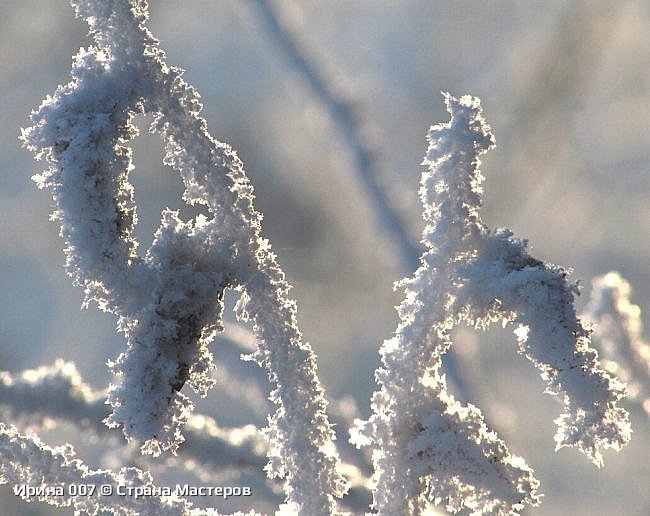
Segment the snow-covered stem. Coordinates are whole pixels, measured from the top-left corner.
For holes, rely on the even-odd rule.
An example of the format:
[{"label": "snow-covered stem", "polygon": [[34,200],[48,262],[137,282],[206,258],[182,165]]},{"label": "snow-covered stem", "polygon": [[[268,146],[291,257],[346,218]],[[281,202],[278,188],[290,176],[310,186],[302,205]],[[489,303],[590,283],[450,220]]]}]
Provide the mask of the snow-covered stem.
[{"label": "snow-covered stem", "polygon": [[[303,77],[315,98],[325,109],[353,158],[354,167],[359,181],[367,194],[381,227],[390,236],[402,271],[408,274],[416,268],[423,248],[413,236],[412,226],[397,207],[388,185],[388,172],[382,168],[382,159],[376,143],[372,141],[371,132],[363,129],[363,115],[359,105],[343,87],[337,86],[336,81],[307,45],[302,35],[286,12],[286,8],[276,4],[273,0],[254,0],[257,10],[269,34],[297,72]],[[444,365],[446,376],[453,386],[456,394],[465,400],[472,396],[459,373],[458,357],[451,351]]]},{"label": "snow-covered stem", "polygon": [[[105,404],[106,392],[94,390],[84,382],[73,363],[58,360],[51,366],[45,366],[16,373],[0,372],[0,407],[13,419],[27,422],[31,428],[36,428],[45,421],[62,422],[81,426],[85,432],[89,432],[104,439],[115,435],[102,421],[110,415],[110,407]],[[237,470],[248,467],[257,469],[263,467],[266,447],[255,427],[250,425],[239,428],[222,428],[208,415],[192,414],[185,429],[186,440],[180,448],[183,459],[190,459],[214,471]]]},{"label": "snow-covered stem", "polygon": [[444,95],[452,121],[431,127],[420,192],[426,225],[422,239],[427,249],[415,274],[397,285],[406,291],[398,312],[401,320],[393,338],[386,340],[381,349],[382,364],[375,374],[379,387],[372,399],[372,414],[368,421],[359,421],[352,437],[356,444],[372,446],[375,482],[374,505],[381,515],[421,514],[428,503],[442,504],[453,513],[465,507],[477,512],[511,513],[539,502],[538,482],[521,458],[512,456],[503,443],[488,429],[478,408],[460,405],[447,391],[445,378],[441,373],[443,355],[452,344],[451,331],[462,321],[481,329],[497,321],[513,326],[522,352],[538,367],[550,393],[564,396],[565,413],[558,419],[557,446],[576,446],[600,466],[600,447],[621,448],[630,438],[628,414],[616,406],[625,388],[597,367],[596,353],[588,347],[589,335],[576,316],[573,303],[576,287],[568,282],[565,269],[536,260],[526,252],[526,242],[514,239],[510,230],[489,230],[480,218],[482,176],[479,157],[494,146],[494,138],[481,113],[479,99],[467,96],[456,98]]},{"label": "snow-covered stem", "polygon": [[[136,468],[124,468],[118,473],[105,470],[91,470],[79,460],[71,446],[51,447],[43,443],[36,435],[20,435],[14,428],[0,423],[0,484],[11,483],[15,493],[28,501],[37,500],[59,507],[72,507],[79,513],[96,514],[100,512],[118,515],[158,514],[163,515],[189,515],[210,514],[217,515],[216,511],[192,510],[189,502],[175,496],[161,496],[156,490],[150,475]],[[75,495],[70,494],[69,486],[89,485],[89,490]],[[140,490],[141,496],[118,496],[118,489]],[[27,485],[31,490],[20,490]],[[141,494],[148,492],[151,496]]]},{"label": "snow-covered stem", "polygon": [[[67,269],[77,284],[85,287],[86,303],[96,301],[100,308],[118,315],[118,327],[128,338],[128,350],[110,365],[121,382],[110,389],[109,400],[113,410],[107,421],[110,426],[121,425],[126,437],[142,442],[142,451],[156,455],[166,450],[175,451],[183,439],[181,431],[193,408],[189,398],[180,392],[186,383],[203,396],[213,383],[210,373],[214,366],[208,346],[222,326],[223,297],[226,287],[243,291],[238,307],[239,317],[252,320],[259,345],[253,357],[266,368],[273,387],[272,399],[279,407],[269,421],[269,475],[284,477],[288,505],[308,515],[336,512],[335,498],[343,494],[347,485],[337,468],[339,462],[311,347],[304,341],[296,323],[295,304],[288,296],[289,287],[268,242],[260,234],[261,215],[253,207],[253,189],[234,150],[209,136],[197,92],[183,80],[181,69],[167,67],[164,54],[147,28],[148,8],[144,0],[73,0],[78,16],[87,20],[97,46],[80,51],[73,66],[71,83],[58,88],[32,116],[34,125],[22,135],[27,146],[49,163],[49,169],[35,178],[41,188],[50,188],[57,207],[53,217],[61,222],[61,234],[66,242]],[[207,206],[210,216],[182,222],[177,212],[165,210],[153,243],[145,254],[138,253],[133,231],[137,219],[132,187],[127,180],[133,167],[128,142],[136,135],[132,117],[150,113],[154,115],[151,131],[161,134],[166,152],[164,163],[179,171],[185,184],[184,201]]]},{"label": "snow-covered stem", "polygon": [[0,370],[0,407],[13,418],[37,424],[47,418],[78,424],[81,422],[89,427],[96,434],[108,434],[109,430],[101,421],[110,413],[105,403],[106,395],[104,391],[97,392],[84,383],[73,362],[57,359],[54,364],[26,370],[16,373]]},{"label": "snow-covered stem", "polygon": [[643,339],[643,327],[641,319],[641,308],[630,301],[632,289],[629,283],[616,272],[610,272],[593,280],[590,300],[582,316],[594,324],[592,339],[601,356],[605,369],[627,384],[630,397],[640,403],[646,413],[650,416],[650,344]]},{"label": "snow-covered stem", "polygon": [[[77,426],[84,434],[114,440],[113,446],[119,447],[118,434],[101,422],[110,414],[110,408],[105,404],[106,392],[93,390],[83,379],[72,362],[66,362],[59,359],[52,365],[22,371],[18,373],[0,372],[0,408],[5,416],[13,421],[18,421],[37,432],[44,427],[65,423]],[[179,467],[187,465],[213,477],[226,474],[261,471],[265,463],[266,441],[253,425],[234,428],[223,428],[210,416],[192,413],[184,430],[186,440],[179,448],[179,460],[172,461]],[[342,470],[350,482],[350,492],[343,502],[346,507],[360,513],[366,505],[369,494],[369,481],[360,469],[352,463],[342,463]],[[134,457],[134,447],[121,447],[122,460],[143,462],[155,471],[159,466],[153,459]],[[345,410],[340,408],[332,419],[344,429],[349,428],[351,422],[347,416],[339,415]]]},{"label": "snow-covered stem", "polygon": [[[192,416],[192,403],[182,391],[186,384],[203,397],[214,383],[211,345],[222,328],[225,290],[241,292],[235,311],[241,321],[251,321],[257,344],[247,357],[266,368],[276,409],[265,431],[268,475],[284,478],[285,500],[279,513],[328,515],[338,512],[336,499],[347,490],[312,350],[300,333],[289,285],[268,241],[261,236],[261,216],[253,206],[253,189],[234,150],[209,135],[198,93],[184,81],[181,69],[169,67],[157,41],[147,29],[148,11],[146,0],[72,0],[78,16],[88,21],[96,45],[76,55],[70,83],[60,87],[32,114],[33,126],[23,132],[24,144],[50,167],[34,179],[52,192],[65,245],[67,271],[85,291],[85,301],[116,315],[129,347],[110,365],[119,382],[108,389],[109,414],[98,393],[85,386],[71,364],[63,362],[21,375],[0,374],[0,393],[15,400],[3,404],[20,414],[19,399],[42,417],[54,411],[59,419],[76,419],[83,411],[94,431],[102,418],[154,457],[164,452],[225,455],[225,463],[241,459],[257,465],[262,452],[254,427],[226,432],[207,416]],[[452,121],[431,127],[420,192],[426,225],[422,242],[426,250],[414,275],[398,284],[405,292],[394,337],[384,341],[370,419],[356,424],[354,442],[371,447],[374,470],[373,507],[385,515],[420,514],[432,503],[453,511],[512,513],[539,502],[538,483],[529,467],[490,430],[478,408],[458,403],[448,391],[442,363],[454,328],[465,322],[480,329],[496,322],[512,326],[522,352],[538,367],[550,393],[562,396],[565,410],[558,420],[557,446],[575,446],[600,466],[602,448],[619,448],[629,440],[628,414],[616,406],[625,388],[601,370],[573,303],[578,288],[567,280],[568,271],[529,256],[525,243],[505,229],[489,230],[480,218],[481,190],[480,156],[495,145],[477,98],[445,96]],[[210,215],[183,222],[178,213],[166,209],[150,249],[140,253],[134,234],[137,207],[129,176],[133,168],[130,142],[136,135],[133,118],[153,114],[152,132],[159,134],[165,146],[164,163],[179,172],[185,185],[184,201],[205,206]],[[153,486],[151,475],[131,467],[120,472],[92,471],[78,460],[70,447],[53,448],[4,426],[0,427],[1,481],[39,486],[72,483]],[[343,129],[362,174],[397,242],[408,234],[396,224],[370,168],[373,160],[364,146],[352,108],[319,75],[290,37],[281,42]],[[161,496],[110,501],[45,494],[48,502],[90,512],[192,514],[188,501]],[[258,2],[277,37],[290,35],[265,1]],[[363,497],[367,482],[358,467],[345,465],[354,481],[357,496]],[[239,352],[232,346],[225,354],[227,361]],[[185,446],[183,432],[196,435]]]}]

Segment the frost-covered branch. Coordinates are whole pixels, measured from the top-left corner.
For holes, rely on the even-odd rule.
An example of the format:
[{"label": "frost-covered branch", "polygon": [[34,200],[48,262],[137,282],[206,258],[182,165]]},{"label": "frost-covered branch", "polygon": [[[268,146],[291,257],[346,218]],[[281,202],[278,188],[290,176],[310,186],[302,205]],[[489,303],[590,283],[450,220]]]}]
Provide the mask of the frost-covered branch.
[{"label": "frost-covered branch", "polygon": [[508,230],[491,231],[480,218],[482,174],[479,170],[480,156],[495,145],[477,98],[445,96],[452,121],[431,127],[420,192],[426,225],[422,239],[428,250],[414,276],[399,283],[406,295],[398,310],[401,321],[394,337],[384,342],[381,351],[382,364],[375,374],[379,387],[372,399],[372,415],[367,422],[359,422],[352,439],[359,445],[372,446],[375,472],[374,506],[382,515],[420,514],[428,503],[443,504],[453,513],[465,507],[477,512],[509,513],[539,503],[538,482],[522,459],[511,455],[502,441],[487,428],[479,408],[461,405],[448,393],[441,369],[443,356],[452,343],[451,330],[463,321],[481,329],[497,321],[514,327],[521,350],[537,367],[548,384],[547,391],[564,397],[565,413],[558,419],[557,446],[576,446],[600,466],[600,447],[617,449],[629,441],[628,413],[615,406],[625,388],[598,368],[595,352],[588,347],[589,335],[576,316],[573,301],[577,288],[568,282],[565,269],[536,260],[526,252],[526,242],[514,239]]},{"label": "frost-covered branch", "polygon": [[[106,392],[93,390],[84,382],[73,363],[58,360],[52,365],[23,371],[19,373],[0,372],[0,406],[15,420],[24,420],[33,428],[38,428],[44,421],[65,422],[79,426],[103,438],[113,435],[113,431],[101,422],[110,415],[110,407],[105,403]],[[252,425],[227,429],[219,427],[212,417],[193,413],[185,429],[186,440],[180,448],[183,458],[201,464],[214,471],[229,470],[240,471],[244,468],[261,468],[264,464],[266,446],[257,429]]]},{"label": "frost-covered branch", "polygon": [[[28,501],[37,500],[59,507],[73,507],[78,513],[96,514],[101,511],[107,513],[119,515],[156,514],[164,515],[218,514],[214,511],[192,510],[189,502],[172,494],[163,493],[155,487],[150,475],[136,468],[123,468],[118,474],[105,470],[91,470],[77,458],[71,446],[51,447],[45,444],[36,436],[21,435],[13,428],[0,423],[0,484],[12,483],[14,493]],[[86,486],[76,494],[70,493],[70,486]],[[138,492],[140,496],[117,494]]]},{"label": "frost-covered branch", "polygon": [[641,309],[629,301],[632,291],[630,284],[616,272],[611,272],[596,278],[592,282],[592,291],[590,301],[585,309],[584,317],[594,323],[593,341],[600,353],[605,368],[611,373],[627,384],[630,397],[640,402],[645,412],[650,416],[650,344],[642,338],[643,326],[641,320]]},{"label": "frost-covered branch", "polygon": [[[95,44],[76,55],[70,84],[60,86],[32,115],[33,126],[23,132],[24,144],[49,166],[34,181],[51,191],[56,207],[53,218],[60,223],[68,273],[85,292],[85,300],[116,316],[128,349],[109,364],[117,380],[104,395],[85,385],[70,362],[16,374],[0,373],[0,403],[17,417],[80,421],[99,436],[117,427],[146,454],[179,453],[201,463],[207,455],[215,467],[261,467],[265,453],[268,476],[284,478],[285,500],[278,513],[317,515],[338,513],[337,500],[353,485],[347,504],[357,510],[368,492],[367,476],[354,461],[341,465],[312,349],[301,334],[289,286],[268,241],[261,234],[261,214],[253,207],[254,191],[234,150],[210,136],[198,93],[184,81],[182,70],[167,66],[164,53],[147,27],[148,7],[145,0],[71,0],[78,16],[88,21]],[[540,500],[532,470],[489,429],[479,408],[460,404],[448,391],[442,363],[454,329],[463,322],[482,329],[496,322],[512,326],[521,350],[539,369],[550,393],[562,397],[565,411],[557,420],[556,446],[575,446],[600,466],[602,448],[621,448],[630,438],[628,415],[616,405],[626,389],[602,370],[573,304],[578,288],[569,282],[567,270],[529,256],[526,242],[514,238],[508,229],[491,230],[482,222],[480,156],[495,145],[477,98],[445,96],[452,121],[431,127],[420,192],[426,225],[422,241],[426,250],[414,275],[398,284],[405,292],[394,337],[384,341],[370,419],[357,422],[353,441],[372,450],[374,508],[387,515],[420,514],[431,505],[441,505],[450,511],[513,513]],[[194,514],[188,501],[156,490],[150,474],[131,467],[115,472],[92,470],[79,461],[70,446],[54,448],[0,425],[0,482],[42,487],[35,495],[54,505],[67,505],[86,512]],[[241,293],[235,309],[239,321],[251,322],[256,341],[245,358],[266,368],[275,409],[261,443],[256,427],[224,430],[209,416],[192,415],[193,404],[183,391],[186,384],[203,397],[214,384],[216,335],[223,331],[224,294],[228,289]],[[140,115],[153,115],[151,130],[163,139],[165,164],[179,172],[185,185],[184,201],[204,206],[209,213],[184,222],[177,211],[164,210],[151,247],[142,253],[134,236],[137,219],[134,190],[128,180],[133,167],[130,141],[138,134],[132,120]],[[362,175],[396,241],[409,238],[371,171],[373,157],[360,135],[353,109],[311,65],[267,2],[258,0],[272,30],[343,129]],[[62,495],[48,486],[79,484],[143,488],[156,495],[105,500],[92,496]],[[590,311],[601,316],[607,303],[616,307],[622,330],[633,340],[640,334],[620,291],[603,292]],[[242,348],[226,340],[220,354],[234,375]],[[340,426],[346,426],[350,411],[341,410]],[[408,256],[410,243],[397,245]],[[254,379],[258,391],[267,388]]]},{"label": "frost-covered branch", "polygon": [[38,424],[47,418],[87,425],[97,434],[105,434],[109,430],[101,421],[110,413],[105,403],[106,393],[94,391],[91,387],[84,383],[74,364],[58,359],[53,365],[25,370],[19,373],[0,371],[0,406],[10,414],[12,418],[24,420]]},{"label": "frost-covered branch", "polygon": [[359,106],[341,87],[337,87],[336,82],[326,68],[307,47],[304,38],[292,23],[284,8],[271,0],[253,0],[256,9],[268,32],[283,53],[289,60],[296,71],[302,76],[317,100],[326,110],[333,123],[342,137],[341,142],[347,146],[353,158],[358,180],[364,188],[372,202],[376,215],[395,244],[403,269],[410,271],[417,265],[421,250],[417,242],[411,238],[408,223],[400,213],[389,193],[386,184],[386,174],[382,169],[382,161],[376,145],[364,131]]},{"label": "frost-covered branch", "polygon": [[[370,136],[371,131],[364,130],[363,115],[359,103],[340,87],[333,76],[308,47],[302,34],[296,28],[285,8],[272,0],[253,0],[269,34],[294,68],[306,82],[315,98],[324,108],[341,136],[341,140],[348,148],[353,158],[354,170],[369,199],[383,230],[391,237],[402,271],[409,273],[416,268],[423,249],[414,236],[412,225],[399,210],[389,187],[387,174],[382,165],[383,160],[377,145]],[[454,392],[463,399],[468,399],[472,396],[459,372],[458,356],[451,350],[444,365],[446,376],[453,386]]]},{"label": "frost-covered branch", "polygon": [[[338,470],[338,459],[311,348],[303,339],[296,323],[295,304],[288,296],[289,287],[268,242],[260,234],[261,215],[253,208],[253,189],[234,150],[209,136],[198,94],[183,79],[181,70],[166,66],[164,53],[145,26],[148,16],[146,1],[74,0],[77,15],[87,21],[97,46],[81,50],[74,61],[72,82],[57,89],[32,116],[34,125],[23,134],[26,145],[49,164],[49,169],[35,178],[41,188],[50,188],[57,207],[53,217],[61,223],[61,234],[66,243],[67,271],[86,291],[86,300],[118,316],[118,327],[128,338],[128,350],[110,365],[121,382],[110,389],[109,400],[113,410],[107,421],[110,426],[122,426],[125,436],[143,442],[142,451],[156,455],[165,450],[175,451],[183,439],[181,431],[193,408],[189,398],[180,392],[185,383],[204,396],[213,382],[210,373],[214,366],[208,345],[221,328],[224,289],[231,288],[243,291],[238,307],[239,318],[252,321],[259,345],[252,358],[266,368],[273,387],[272,399],[279,407],[269,422],[269,475],[284,477],[288,506],[310,515],[335,511],[334,498],[342,495],[347,485]],[[165,148],[164,163],[179,171],[185,184],[184,201],[207,206],[211,218],[200,216],[185,223],[176,212],[165,210],[152,246],[142,255],[132,234],[137,221],[133,189],[127,179],[133,167],[128,143],[137,134],[131,119],[147,112],[155,115],[151,130],[161,135]]]},{"label": "frost-covered branch", "polygon": [[[110,407],[105,403],[106,391],[95,391],[85,383],[72,362],[57,360],[53,365],[25,370],[19,373],[0,372],[0,408],[5,416],[25,424],[35,431],[61,423],[75,425],[87,435],[114,440],[113,446],[119,446],[117,434],[101,422],[110,414]],[[179,448],[179,456],[171,462],[181,467],[189,467],[213,478],[221,474],[240,474],[245,471],[261,471],[265,463],[266,443],[258,429],[251,425],[235,428],[221,428],[211,416],[192,413],[184,430],[186,440]],[[369,496],[369,480],[355,464],[354,458],[348,453],[346,462],[342,464],[342,471],[350,482],[350,491],[343,501],[344,506],[357,513],[367,507]],[[350,406],[350,402],[340,401],[329,408],[334,411],[333,420],[345,433],[350,426],[351,420],[346,411],[356,414],[356,410]],[[133,447],[124,447],[120,449],[123,460],[136,460]],[[145,458],[136,459],[156,471],[160,467],[153,460]],[[243,384],[247,377],[238,378]]]}]

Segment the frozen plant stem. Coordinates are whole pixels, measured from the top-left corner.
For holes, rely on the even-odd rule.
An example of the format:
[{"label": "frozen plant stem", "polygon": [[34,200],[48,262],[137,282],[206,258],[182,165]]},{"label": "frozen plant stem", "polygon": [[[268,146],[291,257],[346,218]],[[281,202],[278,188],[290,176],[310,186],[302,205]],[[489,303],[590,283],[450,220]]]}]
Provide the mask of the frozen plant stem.
[{"label": "frozen plant stem", "polygon": [[629,283],[616,272],[610,272],[593,280],[590,302],[585,309],[584,317],[594,323],[593,341],[600,353],[607,370],[627,384],[631,398],[638,401],[646,413],[650,416],[650,343],[644,340],[642,335],[643,329],[641,318],[641,309],[630,301],[632,289]]},{"label": "frozen plant stem", "polygon": [[[53,217],[60,222],[69,275],[85,290],[86,301],[116,315],[129,347],[110,365],[119,381],[109,389],[108,400],[112,411],[105,421],[139,443],[144,453],[176,452],[193,407],[182,391],[186,384],[203,396],[211,386],[214,366],[209,345],[222,327],[224,290],[240,290],[237,317],[252,322],[258,347],[250,356],[266,369],[273,388],[271,399],[278,406],[267,427],[267,474],[284,478],[285,500],[279,513],[321,515],[337,513],[337,500],[346,490],[311,347],[303,339],[296,322],[296,307],[270,244],[261,235],[261,216],[253,207],[253,189],[234,150],[209,136],[198,94],[184,80],[180,69],[168,67],[159,44],[147,29],[148,9],[145,0],[72,0],[78,16],[87,20],[96,45],[77,54],[70,82],[45,99],[23,135],[24,144],[50,167],[35,178],[40,187],[50,189],[57,207]],[[625,388],[601,370],[573,304],[577,288],[568,282],[565,269],[536,260],[508,230],[489,230],[480,218],[481,190],[480,156],[495,144],[489,127],[482,117],[478,98],[445,96],[452,121],[431,127],[420,191],[426,224],[423,240],[426,250],[414,275],[400,283],[406,295],[398,310],[401,320],[393,338],[384,341],[370,419],[358,422],[353,437],[357,444],[371,446],[374,471],[373,508],[386,515],[420,514],[432,503],[453,511],[512,513],[539,502],[538,483],[522,459],[515,457],[487,426],[478,408],[459,404],[448,392],[441,359],[452,344],[451,331],[463,322],[482,328],[496,322],[512,325],[522,352],[538,367],[550,393],[562,396],[565,411],[558,419],[557,446],[575,446],[600,466],[602,448],[619,448],[629,440],[628,414],[616,406]],[[142,254],[133,236],[137,215],[129,174],[133,168],[129,143],[135,136],[134,116],[153,114],[152,130],[164,139],[165,163],[182,174],[186,203],[206,205],[210,215],[183,222],[176,211],[165,210],[152,246]],[[54,448],[0,425],[0,483],[100,483],[153,486],[151,475],[133,468],[116,473],[90,470],[77,459],[70,447]],[[88,512],[194,514],[187,501],[175,498],[111,501],[60,499],[56,493],[45,500],[55,505],[72,505]],[[98,404],[92,391],[74,388],[72,370],[60,363],[22,379],[2,374],[5,391],[22,392],[22,387],[69,389],[73,410]],[[211,419],[195,423],[213,437],[219,430]]]},{"label": "frozen plant stem", "polygon": [[[0,423],[0,482],[14,485],[14,493],[27,501],[39,500],[58,507],[73,507],[76,514],[96,514],[100,512],[104,514],[127,515],[154,514],[164,516],[194,515],[199,516],[208,515],[219,516],[213,512],[191,509],[191,504],[182,498],[156,495],[135,497],[131,496],[105,496],[107,487],[113,493],[118,493],[118,488],[145,490],[156,493],[151,475],[136,468],[124,468],[117,473],[105,470],[91,470],[80,462],[71,446],[51,447],[42,443],[38,437],[21,435],[13,428]],[[66,493],[66,488],[71,485],[85,485],[89,490],[73,495]],[[37,494],[21,491],[21,487],[38,488],[42,489]]]},{"label": "frozen plant stem", "polygon": [[[341,88],[337,88],[334,78],[310,51],[300,32],[295,28],[282,6],[278,5],[272,0],[253,0],[258,12],[268,33],[311,90],[316,101],[322,105],[329,115],[332,122],[342,137],[341,141],[347,146],[353,159],[354,166],[359,182],[365,190],[382,229],[390,235],[402,272],[409,273],[416,268],[423,248],[415,239],[408,220],[400,213],[387,185],[386,171],[381,167],[382,160],[377,146],[363,130],[363,116],[357,103]],[[466,400],[471,399],[471,394],[459,371],[459,356],[452,351],[446,357],[444,366],[446,376],[452,385],[456,394]]]},{"label": "frozen plant stem", "polygon": [[397,285],[405,289],[404,300],[397,310],[401,321],[393,338],[386,340],[381,349],[382,364],[375,374],[379,387],[372,399],[372,413],[368,421],[359,421],[352,437],[358,445],[372,446],[375,484],[373,508],[386,515],[421,514],[428,504],[443,504],[448,511],[456,512],[465,507],[476,512],[511,513],[539,503],[538,482],[522,459],[511,455],[504,444],[486,425],[479,409],[471,405],[463,406],[449,394],[441,371],[443,355],[452,344],[451,332],[462,321],[481,329],[496,321],[511,325],[516,333],[520,350],[534,363],[547,383],[547,392],[563,396],[565,413],[557,419],[556,447],[575,446],[599,466],[602,462],[600,447],[619,449],[630,440],[628,414],[616,406],[625,388],[598,367],[595,352],[589,348],[589,334],[577,318],[573,302],[578,289],[568,282],[565,269],[536,260],[526,252],[526,242],[513,238],[510,230],[488,230],[480,216],[482,174],[479,169],[480,156],[495,145],[490,128],[482,117],[479,100],[469,96],[457,98],[444,95],[452,121],[431,127],[420,192],[426,225],[422,238],[427,249],[415,274]]},{"label": "frozen plant stem", "polygon": [[[52,365],[23,371],[15,374],[0,370],[0,404],[5,414],[14,420],[27,421],[31,427],[41,428],[46,421],[65,422],[75,425],[85,434],[95,436],[105,440],[118,437],[114,430],[109,429],[102,422],[110,413],[109,407],[105,404],[106,392],[95,391],[83,381],[74,364],[59,359]],[[211,417],[195,414],[190,417],[184,433],[189,437],[183,445],[182,452],[183,459],[191,459],[214,471],[257,468],[263,467],[265,446],[260,435],[254,431],[252,425],[239,428],[221,429]]]},{"label": "frozen plant stem", "polygon": [[[128,338],[128,349],[110,366],[121,382],[108,390],[113,413],[106,419],[109,426],[122,426],[125,435],[142,443],[142,451],[156,455],[168,449],[174,453],[182,439],[181,429],[193,409],[189,398],[180,392],[186,383],[203,396],[214,382],[209,375],[214,366],[208,345],[222,328],[223,296],[225,288],[241,290],[237,316],[253,323],[259,349],[251,356],[266,369],[274,389],[271,396],[278,409],[268,422],[268,475],[285,478],[286,509],[304,514],[328,514],[336,511],[335,498],[342,496],[346,489],[326,412],[326,403],[317,375],[314,354],[297,329],[295,304],[288,296],[289,287],[268,242],[260,234],[261,215],[253,207],[253,189],[234,150],[209,136],[198,93],[183,80],[181,69],[166,66],[164,53],[146,27],[148,7],[144,0],[73,0],[77,15],[88,21],[96,46],[81,50],[75,60],[70,83],[57,89],[32,115],[34,125],[23,133],[24,144],[47,162],[50,168],[35,178],[41,188],[50,188],[57,207],[53,217],[61,223],[61,234],[66,243],[67,271],[86,292],[86,304],[92,301],[118,317],[118,327]],[[154,114],[151,130],[163,138],[166,154],[163,162],[179,171],[185,184],[184,201],[206,205],[211,216],[182,222],[177,212],[165,210],[151,247],[142,255],[132,234],[137,219],[132,185],[127,181],[133,167],[128,143],[137,133],[131,122],[136,115]]]},{"label": "frozen plant stem", "polygon": [[341,136],[341,140],[348,148],[353,158],[358,180],[368,194],[380,222],[395,243],[395,249],[399,256],[402,268],[406,271],[411,271],[417,265],[421,251],[420,247],[410,236],[408,224],[399,213],[387,191],[381,167],[381,161],[375,146],[362,131],[362,121],[358,106],[341,89],[336,87],[334,80],[307,47],[301,36],[291,23],[281,6],[275,6],[273,0],[252,0],[269,34],[297,72],[302,76],[317,100],[326,110]]}]

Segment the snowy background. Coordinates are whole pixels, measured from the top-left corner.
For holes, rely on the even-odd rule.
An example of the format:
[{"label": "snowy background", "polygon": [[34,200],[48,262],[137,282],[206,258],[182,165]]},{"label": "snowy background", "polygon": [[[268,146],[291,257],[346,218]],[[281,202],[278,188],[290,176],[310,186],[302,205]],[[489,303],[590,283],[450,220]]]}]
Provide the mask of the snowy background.
[{"label": "snowy background", "polygon": [[[578,306],[586,304],[592,278],[615,268],[634,285],[633,301],[642,307],[645,326],[650,329],[650,112],[650,4],[646,1],[557,0],[469,2],[356,0],[352,2],[278,1],[299,31],[305,47],[341,93],[353,101],[364,137],[375,143],[387,186],[415,236],[421,229],[418,184],[428,125],[449,119],[439,90],[479,96],[497,139],[497,148],[485,157],[482,169],[486,177],[483,216],[490,226],[506,226],[531,243],[533,256],[573,268],[584,289]],[[256,189],[256,207],[264,213],[264,227],[294,288],[301,328],[318,355],[320,377],[331,400],[351,396],[366,417],[379,345],[396,327],[394,281],[409,273],[357,175],[346,138],[281,49],[253,1],[160,0],[151,3],[151,27],[171,63],[187,69],[185,78],[201,92],[211,133],[236,148]],[[15,371],[50,363],[59,356],[74,361],[86,381],[99,390],[111,381],[104,362],[124,349],[123,337],[115,334],[113,317],[92,309],[80,311],[82,294],[65,275],[58,229],[48,219],[52,202],[47,192],[38,191],[29,176],[41,170],[17,140],[21,128],[29,125],[28,115],[55,86],[68,81],[72,54],[89,43],[84,22],[75,20],[66,0],[6,0],[0,7],[0,208],[0,369]],[[543,381],[525,359],[517,355],[514,336],[495,330],[481,335],[463,329],[458,335],[456,355],[474,404],[482,408],[514,453],[524,456],[542,482],[543,504],[525,515],[596,514],[646,515],[650,510],[650,420],[636,404],[628,403],[634,431],[632,444],[621,453],[607,452],[603,471],[573,450],[553,451],[553,419],[561,412],[558,402],[543,394]],[[139,213],[138,237],[146,250],[164,207],[182,209],[180,178],[162,167],[159,140],[145,132],[136,140],[134,182]],[[225,426],[264,422],[264,414],[241,404],[241,395],[216,388],[197,407]],[[71,514],[64,510],[17,503],[8,487],[2,487],[0,514]],[[90,448],[76,429],[63,426],[51,431],[48,441]],[[254,500],[255,508],[269,511],[278,500]],[[226,505],[224,511],[249,506]]]}]

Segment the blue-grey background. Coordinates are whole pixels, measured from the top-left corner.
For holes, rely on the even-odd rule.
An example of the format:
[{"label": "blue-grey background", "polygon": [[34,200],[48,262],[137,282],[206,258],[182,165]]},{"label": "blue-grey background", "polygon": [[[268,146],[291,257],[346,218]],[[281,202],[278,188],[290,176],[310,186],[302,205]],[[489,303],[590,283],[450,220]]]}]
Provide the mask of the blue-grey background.
[{"label": "blue-grey background", "polygon": [[[428,125],[447,120],[440,91],[479,96],[499,147],[484,158],[484,219],[492,226],[509,226],[517,236],[529,239],[535,257],[571,267],[583,286],[580,307],[587,301],[591,278],[615,268],[634,285],[633,301],[642,307],[645,325],[650,327],[650,202],[650,3],[644,0],[614,2],[578,0],[469,2],[356,0],[352,2],[278,1],[291,16],[307,48],[344,94],[354,100],[366,135],[376,143],[391,189],[415,234],[421,230],[418,185]],[[158,0],[151,3],[151,28],[167,53],[169,64],[186,68],[186,79],[200,91],[212,135],[235,146],[255,187],[258,207],[264,214],[264,234],[269,237],[293,286],[302,330],[318,354],[319,374],[331,399],[352,396],[366,416],[379,345],[396,327],[394,282],[407,272],[400,266],[394,244],[379,223],[374,206],[357,178],[349,150],[325,109],[287,59],[251,1]],[[58,357],[74,360],[86,381],[99,390],[111,381],[104,361],[116,357],[125,345],[112,317],[93,308],[81,311],[82,292],[65,276],[58,227],[47,220],[53,206],[48,192],[38,191],[29,176],[41,170],[17,140],[21,127],[29,126],[28,115],[57,85],[68,81],[72,54],[89,43],[84,22],[75,19],[65,0],[6,0],[0,9],[0,370],[16,371],[49,363]],[[543,504],[525,515],[641,515],[650,513],[650,420],[635,404],[629,403],[634,431],[632,444],[620,453],[607,452],[602,471],[572,449],[554,453],[553,422],[561,407],[543,392],[543,384],[534,368],[516,353],[514,336],[494,330],[483,336],[462,329],[458,336],[458,356],[475,404],[482,408],[516,453],[525,457],[542,482]],[[146,250],[164,207],[181,208],[180,179],[160,165],[161,151],[157,137],[144,134],[135,142],[136,169],[133,175],[140,220],[137,234]],[[225,426],[264,420],[215,391],[198,406]],[[55,514],[72,512],[34,505],[18,504],[5,486],[0,514]],[[69,427],[51,432],[53,444],[84,439]]]}]

